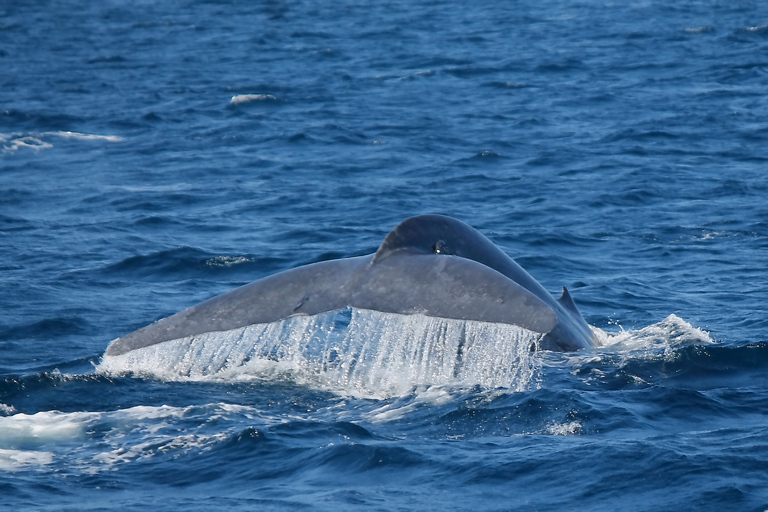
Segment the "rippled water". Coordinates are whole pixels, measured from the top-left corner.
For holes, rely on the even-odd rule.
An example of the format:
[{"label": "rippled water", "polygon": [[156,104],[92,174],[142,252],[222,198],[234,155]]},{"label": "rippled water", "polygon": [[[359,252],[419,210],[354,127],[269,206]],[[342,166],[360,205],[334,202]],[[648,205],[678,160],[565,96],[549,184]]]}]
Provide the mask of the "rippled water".
[{"label": "rippled water", "polygon": [[[114,2],[0,3],[0,489],[9,508],[42,510],[137,510],[156,503],[166,510],[361,509],[681,510],[767,509],[768,326],[766,302],[768,95],[768,8],[757,2],[498,2],[474,6],[440,2]],[[364,312],[342,311],[343,334],[327,334],[340,318],[308,319],[282,327],[283,338],[260,331],[188,341],[200,357],[168,345],[141,361],[115,362],[101,359],[110,340],[238,285],[305,263],[372,253],[397,222],[421,212],[450,214],[479,229],[554,293],[565,284],[600,338],[600,347],[571,354],[516,351],[516,335],[495,326],[474,325],[484,358],[459,362],[438,351],[455,340],[452,324],[423,317],[392,318]]]}]

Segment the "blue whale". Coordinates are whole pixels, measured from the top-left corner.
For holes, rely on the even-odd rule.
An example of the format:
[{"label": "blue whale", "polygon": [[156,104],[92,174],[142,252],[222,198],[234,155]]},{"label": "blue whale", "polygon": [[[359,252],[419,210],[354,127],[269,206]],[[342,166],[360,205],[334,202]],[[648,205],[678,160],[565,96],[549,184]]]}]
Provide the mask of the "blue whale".
[{"label": "blue whale", "polygon": [[560,298],[556,299],[514,261],[478,231],[461,221],[443,215],[422,215],[404,220],[388,234],[376,252],[365,256],[319,262],[272,275],[213,298],[112,341],[105,352],[105,356],[115,356],[148,346],[199,334],[229,330],[256,324],[273,322],[299,315],[313,315],[351,307],[398,314],[419,314],[442,318],[511,324],[542,335],[539,347],[546,350],[571,351],[594,346],[594,335],[564,287]]}]

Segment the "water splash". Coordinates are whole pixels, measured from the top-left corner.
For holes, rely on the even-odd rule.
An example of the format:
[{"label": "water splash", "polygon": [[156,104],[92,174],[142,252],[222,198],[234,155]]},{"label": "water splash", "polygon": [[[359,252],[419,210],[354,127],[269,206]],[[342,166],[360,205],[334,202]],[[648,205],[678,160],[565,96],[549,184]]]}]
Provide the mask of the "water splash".
[{"label": "water splash", "polygon": [[665,370],[655,370],[679,359],[687,346],[710,345],[716,343],[706,331],[692,325],[673,313],[661,321],[639,329],[627,330],[611,333],[592,327],[598,342],[595,350],[578,352],[568,355],[566,361],[549,358],[542,366],[557,366],[565,364],[572,368],[571,374],[578,377],[588,386],[604,386],[621,387],[627,385],[646,386],[650,385],[649,375],[665,379]]},{"label": "water splash", "polygon": [[672,314],[661,321],[643,328],[634,330],[622,330],[616,333],[609,333],[597,328],[593,328],[599,347],[631,352],[653,349],[674,349],[678,347],[696,344],[710,344],[715,342],[707,332],[692,325],[676,315]]},{"label": "water splash", "polygon": [[300,383],[346,395],[383,398],[410,393],[415,387],[438,386],[479,386],[517,391],[528,389],[540,366],[530,347],[538,347],[540,335],[512,325],[387,313],[351,308],[334,312],[311,316],[300,316],[267,324],[257,324],[222,332],[206,333],[150,346],[117,356],[105,356],[97,370],[109,374],[133,374],[166,380],[228,380],[288,378]]}]

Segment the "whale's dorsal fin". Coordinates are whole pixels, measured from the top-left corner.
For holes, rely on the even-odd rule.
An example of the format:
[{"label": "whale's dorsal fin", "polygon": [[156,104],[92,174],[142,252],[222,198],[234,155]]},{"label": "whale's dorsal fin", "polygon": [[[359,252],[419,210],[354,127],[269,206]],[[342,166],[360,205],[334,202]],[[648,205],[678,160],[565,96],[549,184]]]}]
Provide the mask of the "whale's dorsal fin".
[{"label": "whale's dorsal fin", "polygon": [[558,300],[561,306],[565,307],[568,310],[575,313],[580,315],[579,311],[572,298],[565,286],[562,287],[562,292],[561,296]]}]

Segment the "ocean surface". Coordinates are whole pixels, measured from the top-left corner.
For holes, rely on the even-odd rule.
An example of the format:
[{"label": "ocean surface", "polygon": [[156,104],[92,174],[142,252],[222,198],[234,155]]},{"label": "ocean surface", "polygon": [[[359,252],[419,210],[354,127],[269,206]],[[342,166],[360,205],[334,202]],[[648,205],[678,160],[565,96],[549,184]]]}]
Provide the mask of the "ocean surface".
[{"label": "ocean surface", "polygon": [[[551,0],[472,3],[442,1],[45,1],[0,3],[0,510],[238,511],[243,510],[767,510],[768,491],[768,2]],[[504,250],[556,296],[565,284],[600,341],[597,347],[572,353],[518,350],[514,334],[495,324],[471,325],[486,355],[465,373],[447,372],[433,345],[458,328],[419,315],[398,318],[363,310],[339,311],[355,342],[380,355],[357,366],[354,375],[312,363],[312,350],[339,318],[299,318],[274,331],[264,327],[253,339],[276,344],[269,356],[233,363],[168,343],[135,366],[102,359],[110,340],[257,278],[312,262],[372,253],[400,221],[423,212],[451,215],[473,226]],[[237,350],[230,338],[220,337],[221,350]]]}]

